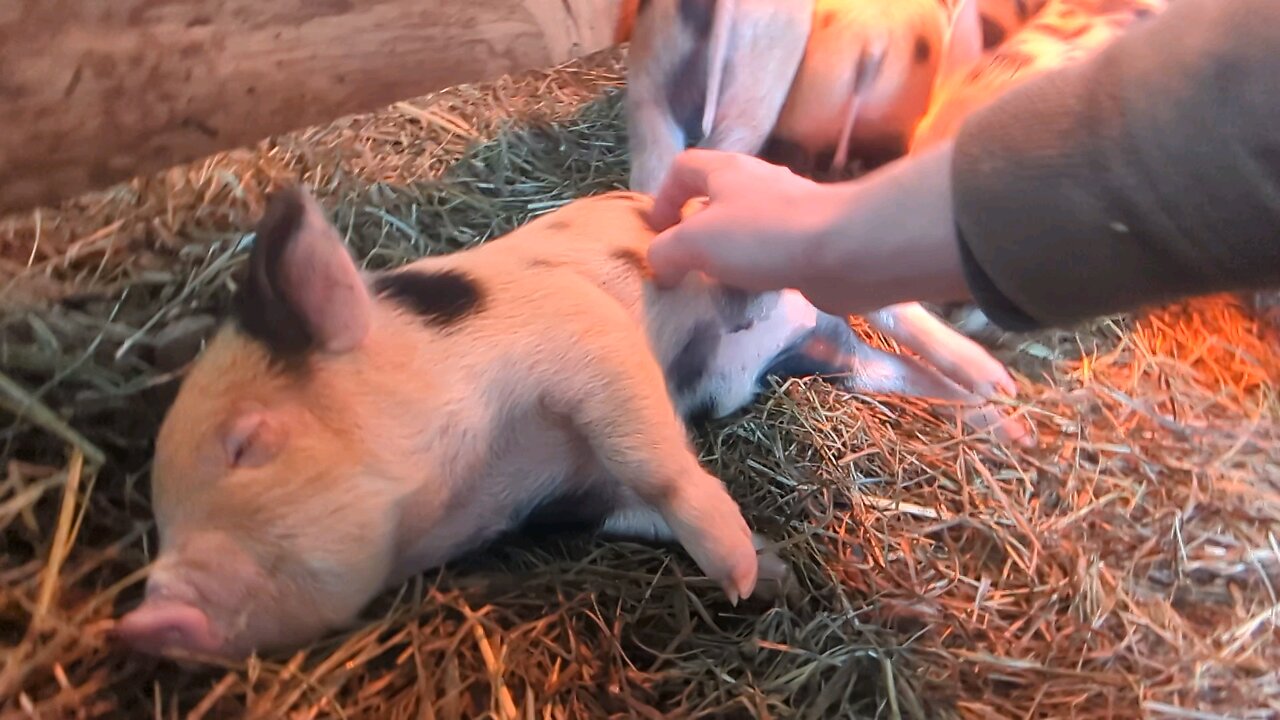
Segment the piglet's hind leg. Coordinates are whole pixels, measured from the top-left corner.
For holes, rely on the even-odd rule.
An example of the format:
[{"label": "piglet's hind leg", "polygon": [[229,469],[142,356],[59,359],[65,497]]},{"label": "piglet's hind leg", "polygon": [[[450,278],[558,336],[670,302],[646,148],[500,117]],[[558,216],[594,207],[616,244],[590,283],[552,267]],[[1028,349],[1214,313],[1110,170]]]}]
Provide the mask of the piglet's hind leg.
[{"label": "piglet's hind leg", "polygon": [[656,508],[674,535],[703,571],[721,584],[732,603],[751,595],[757,582],[757,562],[751,534],[739,508],[720,480],[702,468],[668,395],[664,378],[656,362],[626,347],[597,348],[588,374],[575,379],[570,412],[579,431],[585,436],[607,471],[646,504]]},{"label": "piglet's hind leg", "polygon": [[[651,508],[639,504],[616,511],[606,519],[600,530],[601,536],[647,543],[671,543],[676,541],[675,535],[661,514]],[[764,588],[764,584],[782,587],[790,577],[790,568],[784,560],[770,549],[768,540],[757,533],[752,533],[752,543],[757,553],[757,595]]]}]

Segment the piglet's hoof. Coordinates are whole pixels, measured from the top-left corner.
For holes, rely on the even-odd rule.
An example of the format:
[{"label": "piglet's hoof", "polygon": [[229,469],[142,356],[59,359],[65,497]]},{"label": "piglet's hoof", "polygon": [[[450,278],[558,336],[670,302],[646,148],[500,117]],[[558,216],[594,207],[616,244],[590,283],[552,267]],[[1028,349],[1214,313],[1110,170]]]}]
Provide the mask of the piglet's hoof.
[{"label": "piglet's hoof", "polygon": [[707,576],[719,583],[734,606],[740,600],[751,596],[756,586],[759,563],[751,532],[737,505],[716,479],[713,483],[699,483],[698,487],[716,489],[693,493],[685,493],[676,503],[675,521],[672,525],[681,544]]},{"label": "piglet's hoof", "polygon": [[990,432],[1001,445],[1028,448],[1036,446],[1035,437],[1030,423],[1024,418],[1009,415],[1005,409],[993,404],[986,404],[976,407],[966,408],[962,418],[966,425],[980,432]]},{"label": "piglet's hoof", "polygon": [[794,575],[789,564],[769,548],[770,542],[759,534],[753,534],[753,544],[757,551],[757,583],[752,598],[773,604],[782,596],[791,596],[795,590]]}]

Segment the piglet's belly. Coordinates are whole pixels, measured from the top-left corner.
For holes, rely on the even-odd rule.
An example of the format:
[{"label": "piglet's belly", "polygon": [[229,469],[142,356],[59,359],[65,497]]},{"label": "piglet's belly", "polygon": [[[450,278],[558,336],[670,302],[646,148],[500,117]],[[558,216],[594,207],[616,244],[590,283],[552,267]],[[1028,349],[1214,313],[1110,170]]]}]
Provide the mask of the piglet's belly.
[{"label": "piglet's belly", "polygon": [[[402,520],[403,551],[395,564],[395,582],[445,564],[527,524],[589,522],[603,516],[614,504],[613,490],[585,440],[568,425],[542,413],[532,413],[501,424],[488,443],[489,454],[476,471],[457,479],[451,501],[432,519],[414,517],[414,506],[430,507],[429,498],[408,498]],[[427,494],[433,491],[426,487],[418,493]]]}]

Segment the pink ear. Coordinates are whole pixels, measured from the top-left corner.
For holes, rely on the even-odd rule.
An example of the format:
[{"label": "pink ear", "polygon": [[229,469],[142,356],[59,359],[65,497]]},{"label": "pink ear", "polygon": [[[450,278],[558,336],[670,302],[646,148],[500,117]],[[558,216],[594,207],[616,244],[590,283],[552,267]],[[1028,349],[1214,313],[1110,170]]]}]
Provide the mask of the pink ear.
[{"label": "pink ear", "polygon": [[260,467],[275,458],[284,447],[287,437],[286,429],[279,420],[265,411],[255,409],[233,418],[222,431],[222,442],[228,467],[247,468]]},{"label": "pink ear", "polygon": [[335,353],[348,352],[358,346],[368,332],[372,302],[362,277],[335,229],[327,220],[322,210],[310,195],[302,193],[304,211],[296,240],[286,248],[281,269],[284,292],[308,324],[324,349]]},{"label": "pink ear", "polygon": [[257,227],[255,241],[248,261],[248,271],[235,303],[240,328],[265,344],[277,356],[293,356],[315,349],[338,353],[350,351],[359,345],[369,330],[373,302],[359,271],[338,234],[314,199],[301,187],[291,187],[273,194]]}]

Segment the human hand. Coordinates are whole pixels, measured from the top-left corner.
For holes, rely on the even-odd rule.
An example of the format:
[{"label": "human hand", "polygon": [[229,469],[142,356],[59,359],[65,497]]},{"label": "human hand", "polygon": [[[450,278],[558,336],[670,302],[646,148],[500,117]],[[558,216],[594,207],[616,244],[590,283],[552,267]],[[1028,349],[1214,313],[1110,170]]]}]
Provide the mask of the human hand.
[{"label": "human hand", "polygon": [[[649,264],[660,287],[677,284],[688,272],[699,271],[727,285],[754,292],[787,288],[801,291],[816,307],[833,314],[861,314],[906,301],[943,302],[968,299],[951,205],[950,165],[951,143],[921,155],[897,161],[859,179],[837,184],[818,184],[756,158],[727,152],[697,149],[685,151],[677,158],[655,200],[652,221],[660,232],[649,249]],[[707,196],[708,205],[681,220],[681,210],[691,199]]]},{"label": "human hand", "polygon": [[[827,215],[824,187],[780,167],[749,156],[713,150],[694,149],[686,151],[676,158],[655,200],[652,217],[654,226],[662,230],[649,249],[649,263],[659,286],[677,285],[688,272],[701,271],[728,285],[755,292],[793,287],[808,273],[802,248],[819,232]],[[690,200],[707,196],[709,204],[681,221],[681,211]]]}]

